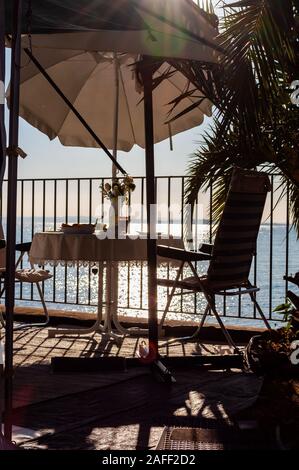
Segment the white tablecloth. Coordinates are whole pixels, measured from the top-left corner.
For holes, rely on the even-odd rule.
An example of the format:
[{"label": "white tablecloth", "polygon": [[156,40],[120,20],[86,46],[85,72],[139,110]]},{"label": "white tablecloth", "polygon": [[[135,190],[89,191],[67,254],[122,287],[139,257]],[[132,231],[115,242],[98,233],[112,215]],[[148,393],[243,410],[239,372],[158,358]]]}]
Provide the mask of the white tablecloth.
[{"label": "white tablecloth", "polygon": [[[42,265],[48,264],[55,265],[64,264],[71,265],[87,265],[91,262],[116,261],[147,261],[147,240],[139,238],[133,239],[128,236],[123,239],[109,239],[97,234],[85,235],[87,234],[65,234],[61,232],[42,232],[34,235],[29,255],[30,260],[33,264]],[[171,237],[167,238],[162,237],[157,240],[157,244],[180,248],[184,247],[183,240]],[[163,259],[164,263],[167,260]]]}]

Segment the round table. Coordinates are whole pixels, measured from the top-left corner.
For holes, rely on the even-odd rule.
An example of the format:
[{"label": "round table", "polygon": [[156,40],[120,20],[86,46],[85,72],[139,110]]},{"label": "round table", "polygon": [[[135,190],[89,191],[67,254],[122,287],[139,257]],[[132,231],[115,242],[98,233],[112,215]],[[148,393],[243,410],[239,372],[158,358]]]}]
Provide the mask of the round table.
[{"label": "round table", "polygon": [[[53,337],[59,334],[70,334],[83,335],[98,332],[116,340],[127,334],[146,334],[148,330],[137,328],[124,328],[118,320],[117,303],[117,287],[118,271],[117,267],[119,262],[138,261],[147,261],[147,241],[146,234],[129,234],[117,239],[110,238],[106,231],[92,234],[66,234],[62,232],[42,232],[34,235],[29,255],[30,263],[42,266],[48,264],[55,266],[61,265],[74,266],[87,266],[91,263],[97,263],[99,280],[97,317],[95,322],[90,328],[78,329],[65,329],[49,330],[49,337]],[[180,248],[184,247],[182,239],[159,234],[157,238],[157,244]],[[103,325],[103,274],[104,264],[107,270],[106,295],[106,313]],[[116,333],[112,328],[112,321],[116,329]],[[164,257],[163,263],[167,262]],[[173,264],[173,260],[168,261]]]}]

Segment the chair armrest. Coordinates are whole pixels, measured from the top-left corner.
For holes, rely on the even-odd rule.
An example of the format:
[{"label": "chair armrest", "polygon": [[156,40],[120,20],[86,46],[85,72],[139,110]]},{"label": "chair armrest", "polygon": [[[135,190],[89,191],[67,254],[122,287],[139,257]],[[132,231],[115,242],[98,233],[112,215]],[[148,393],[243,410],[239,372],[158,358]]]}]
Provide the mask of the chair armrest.
[{"label": "chair armrest", "polygon": [[31,243],[33,242],[26,242],[24,243],[16,244],[16,251],[25,252],[29,252],[31,247]]},{"label": "chair armrest", "polygon": [[0,239],[0,249],[2,249],[6,247],[6,240],[4,239]]},{"label": "chair armrest", "polygon": [[213,247],[214,245],[213,244],[203,243],[199,246],[198,251],[203,253],[210,254],[212,253]]},{"label": "chair armrest", "polygon": [[164,257],[166,258],[184,261],[188,262],[210,260],[211,256],[207,254],[203,253],[190,251],[178,248],[171,247],[167,247],[162,245],[158,245],[157,248],[157,252],[158,256]]}]

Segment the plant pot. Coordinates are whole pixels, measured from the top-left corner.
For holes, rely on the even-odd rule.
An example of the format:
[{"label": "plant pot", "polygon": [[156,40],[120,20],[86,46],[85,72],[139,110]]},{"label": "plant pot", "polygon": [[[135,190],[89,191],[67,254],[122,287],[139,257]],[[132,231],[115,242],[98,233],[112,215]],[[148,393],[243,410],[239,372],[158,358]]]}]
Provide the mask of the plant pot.
[{"label": "plant pot", "polygon": [[245,358],[248,366],[252,371],[258,375],[266,375],[274,377],[290,377],[299,376],[299,367],[291,364],[288,352],[283,352],[271,351],[266,348],[266,340],[265,335],[258,335],[251,338],[245,352]]},{"label": "plant pot", "polygon": [[120,196],[111,201],[111,205],[109,211],[109,225],[108,229],[115,232],[115,235],[118,239],[118,234],[122,234],[126,233],[127,229],[127,218],[122,216],[123,211],[123,207],[124,207],[126,203],[126,199],[124,196]]}]

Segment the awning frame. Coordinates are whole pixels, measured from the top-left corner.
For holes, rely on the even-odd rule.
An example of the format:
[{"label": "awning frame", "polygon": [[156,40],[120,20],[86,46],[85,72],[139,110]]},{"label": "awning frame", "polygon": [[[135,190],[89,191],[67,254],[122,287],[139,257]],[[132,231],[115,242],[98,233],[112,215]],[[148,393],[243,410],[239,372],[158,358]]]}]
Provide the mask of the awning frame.
[{"label": "awning frame", "polygon": [[[157,307],[157,265],[156,246],[157,242],[155,237],[151,238],[151,234],[156,234],[156,198],[154,152],[153,113],[153,76],[156,69],[160,64],[159,59],[145,56],[138,66],[144,89],[144,102],[146,174],[147,220],[148,287],[149,323],[149,347],[153,363],[158,357],[158,330]],[[13,319],[15,296],[15,254],[16,232],[17,194],[17,181],[18,159],[13,151],[8,154],[8,191],[7,214],[7,240],[6,273],[5,281],[6,285],[5,308],[6,317],[5,346],[5,421],[4,425],[5,437],[10,440],[12,435],[12,407],[13,373]],[[22,8],[24,0],[13,0],[11,74],[10,116],[9,123],[9,149],[18,149],[19,117],[20,79],[21,38],[23,13]],[[83,118],[67,99],[62,92],[38,63],[28,48],[26,52],[56,91],[75,114],[84,126],[93,136],[109,157],[120,170],[124,171],[105,146]],[[4,25],[0,24],[0,53],[3,60],[4,47],[3,40]],[[0,0],[1,9],[4,9],[4,0]]]}]

